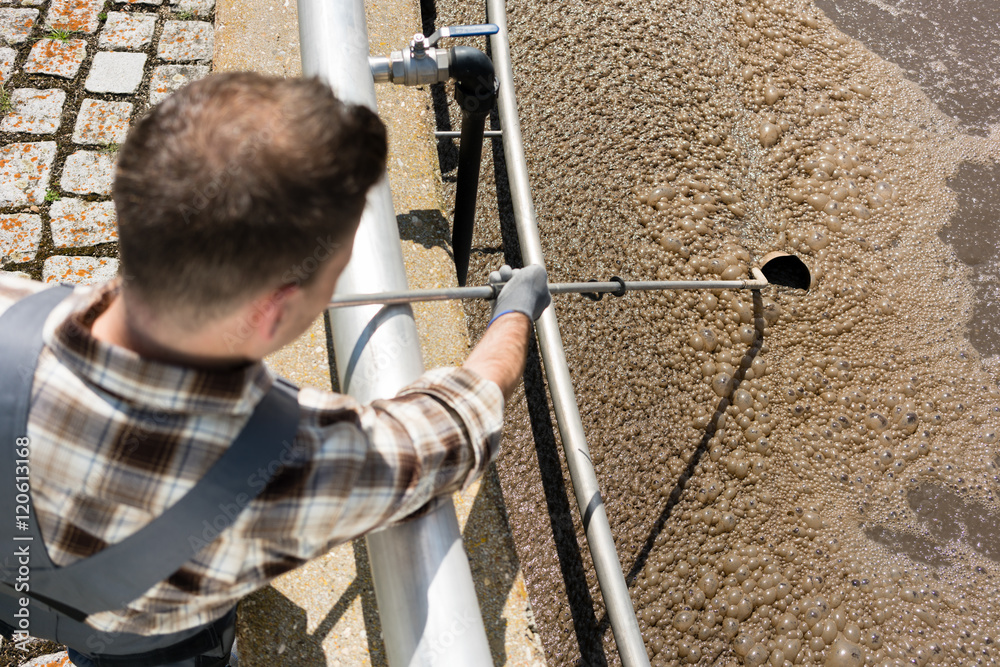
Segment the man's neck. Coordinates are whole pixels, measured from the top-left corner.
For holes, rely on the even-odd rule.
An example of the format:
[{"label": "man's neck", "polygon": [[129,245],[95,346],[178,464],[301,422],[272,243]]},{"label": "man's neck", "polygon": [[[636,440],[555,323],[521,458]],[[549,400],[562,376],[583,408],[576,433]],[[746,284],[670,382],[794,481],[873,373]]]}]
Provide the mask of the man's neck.
[{"label": "man's neck", "polygon": [[[119,293],[105,311],[93,322],[92,335],[100,341],[128,349],[146,359],[194,368],[216,370],[232,368],[248,364],[252,361],[245,357],[217,353],[209,343],[214,334],[205,332],[189,333],[164,323],[129,312],[124,297]],[[171,340],[170,345],[162,341]]]}]

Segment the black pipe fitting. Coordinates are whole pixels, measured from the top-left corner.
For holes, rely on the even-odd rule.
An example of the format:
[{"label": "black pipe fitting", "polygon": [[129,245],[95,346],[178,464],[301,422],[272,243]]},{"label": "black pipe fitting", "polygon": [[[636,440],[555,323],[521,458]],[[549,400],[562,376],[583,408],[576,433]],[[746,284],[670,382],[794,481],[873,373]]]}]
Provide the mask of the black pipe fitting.
[{"label": "black pipe fitting", "polygon": [[455,98],[462,111],[462,119],[452,243],[458,281],[462,287],[466,284],[473,232],[485,122],[497,99],[498,84],[492,62],[481,50],[465,46],[456,46],[450,50],[449,74],[455,81]]},{"label": "black pipe fitting", "polygon": [[449,76],[455,80],[455,99],[463,111],[488,114],[495,104],[498,90],[498,82],[495,76],[493,63],[485,53],[478,49],[466,46],[455,46],[450,50],[449,65]]}]

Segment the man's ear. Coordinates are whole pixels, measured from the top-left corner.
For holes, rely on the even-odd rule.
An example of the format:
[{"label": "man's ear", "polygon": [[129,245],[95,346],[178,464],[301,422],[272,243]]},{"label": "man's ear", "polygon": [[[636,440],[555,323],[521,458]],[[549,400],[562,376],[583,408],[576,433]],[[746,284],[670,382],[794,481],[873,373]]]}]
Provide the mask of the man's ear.
[{"label": "man's ear", "polygon": [[281,323],[289,314],[288,310],[291,300],[301,291],[301,287],[295,283],[288,283],[272,290],[255,300],[252,305],[251,316],[255,321],[256,329],[263,340],[268,341],[273,339]]}]

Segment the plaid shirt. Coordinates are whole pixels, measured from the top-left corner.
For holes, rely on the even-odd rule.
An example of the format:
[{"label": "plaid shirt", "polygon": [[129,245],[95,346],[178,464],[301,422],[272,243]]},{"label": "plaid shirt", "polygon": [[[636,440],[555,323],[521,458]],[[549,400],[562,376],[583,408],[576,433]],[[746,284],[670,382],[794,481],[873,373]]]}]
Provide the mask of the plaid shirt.
[{"label": "plaid shirt", "polygon": [[[456,490],[481,475],[498,450],[504,400],[498,386],[460,368],[429,371],[394,398],[361,405],[347,396],[305,388],[298,393],[301,413],[292,462],[279,469],[264,490],[239,515],[235,523],[174,574],[119,611],[95,613],[86,622],[101,631],[160,635],[212,622],[253,590],[337,545],[411,514],[434,496]],[[48,553],[55,564],[63,567],[128,537],[164,511],[192,488],[235,438],[275,378],[262,362],[222,371],[197,370],[143,359],[131,351],[96,340],[89,331],[94,321],[110,304],[119,287],[115,281],[99,287],[78,287],[48,318],[43,334],[45,343],[34,376],[28,430],[31,441],[32,501]],[[21,297],[47,286],[8,275],[0,275],[0,313]]]}]

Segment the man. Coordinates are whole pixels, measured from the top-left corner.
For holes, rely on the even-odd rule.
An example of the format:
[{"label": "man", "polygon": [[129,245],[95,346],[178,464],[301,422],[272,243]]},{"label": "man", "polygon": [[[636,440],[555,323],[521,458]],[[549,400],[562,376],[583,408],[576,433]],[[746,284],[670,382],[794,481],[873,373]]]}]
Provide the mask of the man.
[{"label": "man", "polygon": [[[238,599],[330,548],[411,514],[437,495],[453,492],[483,472],[497,452],[504,403],[520,380],[531,323],[549,303],[544,269],[534,266],[513,273],[496,301],[492,323],[462,367],[430,371],[394,398],[364,406],[341,394],[285,388],[260,361],[300,335],[325,309],[349,255],[367,192],[385,170],[385,129],[369,109],[345,106],[318,80],[280,80],[244,73],[213,76],[185,87],[138,122],[120,151],[113,191],[118,216],[121,278],[103,286],[76,289],[45,316],[37,362],[16,359],[31,391],[21,456],[30,455],[31,508],[55,576],[94,562],[120,563],[117,573],[95,570],[103,585],[77,579],[59,588],[40,565],[27,592],[21,592],[8,562],[0,575],[0,620],[8,637],[30,611],[32,628],[55,627],[48,637],[68,644],[75,665],[223,666],[228,660]],[[249,431],[271,428],[260,405],[285,405],[273,414],[292,421],[287,440],[268,465],[236,482],[250,486],[228,503],[221,521],[130,558],[109,557],[169,529],[185,499],[205,490],[218,462],[238,459],[236,447],[268,447]],[[45,285],[0,277],[0,311],[36,312]],[[146,591],[119,600],[106,590],[130,590],[122,581],[149,575],[170,550],[187,555]]]}]

